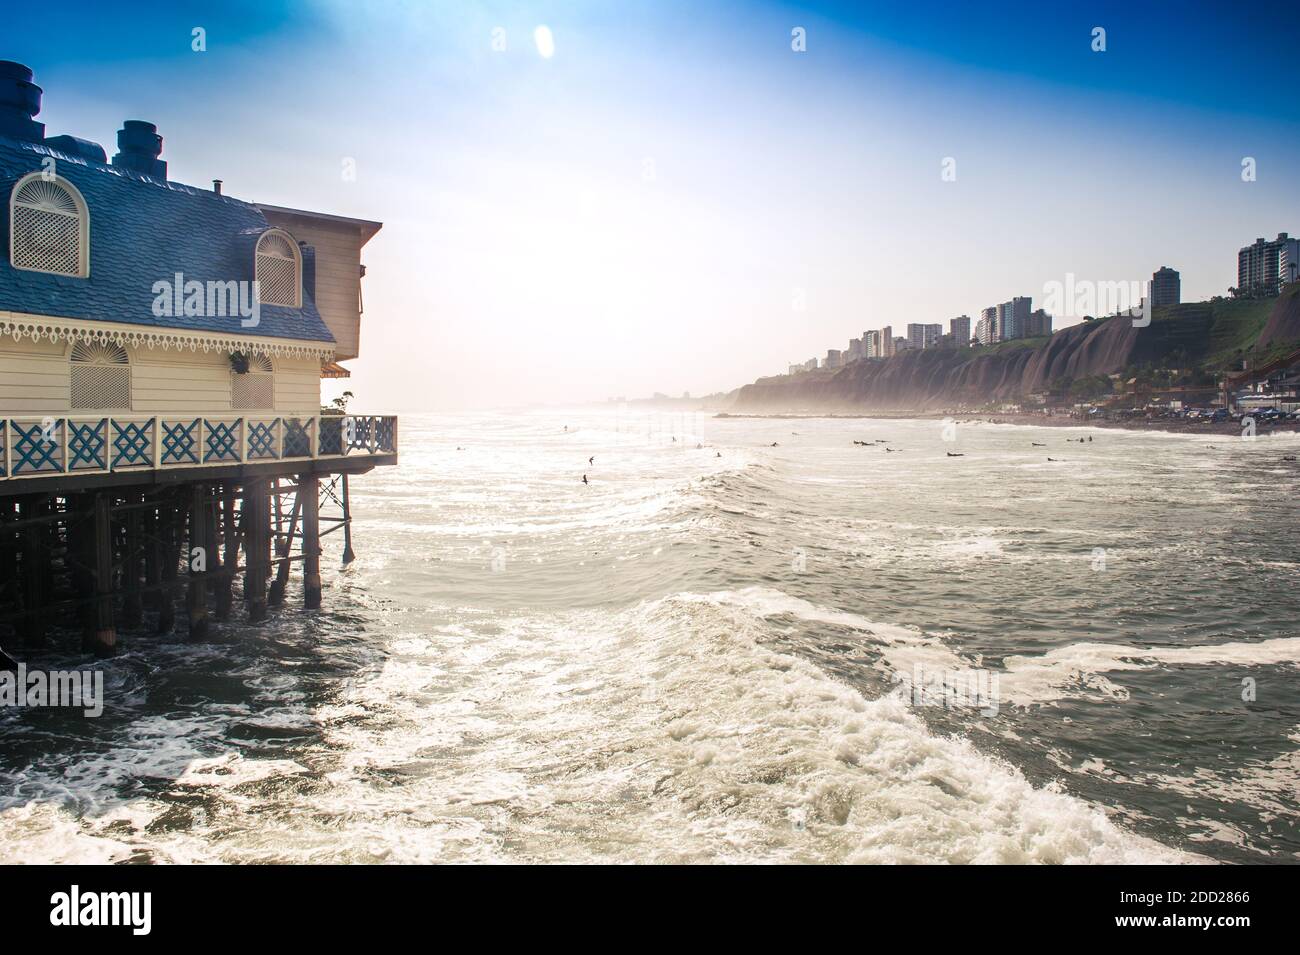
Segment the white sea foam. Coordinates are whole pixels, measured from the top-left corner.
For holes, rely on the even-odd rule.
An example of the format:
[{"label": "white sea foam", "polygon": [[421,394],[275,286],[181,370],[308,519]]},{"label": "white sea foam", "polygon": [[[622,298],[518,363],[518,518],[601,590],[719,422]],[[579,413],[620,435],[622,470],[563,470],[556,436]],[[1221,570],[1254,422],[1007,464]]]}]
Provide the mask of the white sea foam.
[{"label": "white sea foam", "polygon": [[[1300,636],[1252,641],[1177,647],[1142,647],[1120,644],[1074,643],[1036,655],[1005,656],[997,670],[1002,702],[1021,707],[1089,693],[1116,700],[1128,699],[1128,691],[1107,679],[1103,674],[1148,669],[1160,665],[1211,665],[1215,664],[1256,665],[1300,664]],[[950,647],[943,637],[900,626],[879,623],[853,613],[828,609],[768,588],[753,587],[717,595],[717,600],[744,608],[763,618],[786,614],[805,621],[849,627],[874,637],[885,669],[906,683],[915,668],[951,671],[983,666],[981,658],[963,655]]]}]

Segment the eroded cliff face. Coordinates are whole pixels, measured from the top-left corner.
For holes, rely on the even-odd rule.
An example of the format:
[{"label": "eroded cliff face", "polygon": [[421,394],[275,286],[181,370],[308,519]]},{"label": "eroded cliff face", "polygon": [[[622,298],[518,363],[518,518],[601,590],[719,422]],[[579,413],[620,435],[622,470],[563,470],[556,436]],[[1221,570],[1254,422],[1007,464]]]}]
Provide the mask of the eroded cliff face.
[{"label": "eroded cliff face", "polygon": [[1285,287],[1278,299],[1260,336],[1259,345],[1262,348],[1286,344],[1300,340],[1300,283],[1293,283]]},{"label": "eroded cliff face", "polygon": [[1139,332],[1129,320],[1112,319],[1072,327],[1054,335],[1044,345],[990,349],[937,349],[904,352],[889,359],[856,362],[843,369],[761,379],[738,390],[733,411],[814,410],[923,410],[1008,400],[1046,389],[1053,380],[1117,372],[1131,363],[1139,345]]},{"label": "eroded cliff face", "polygon": [[1255,343],[1300,340],[1300,285],[1291,286],[1277,301],[1188,303],[1156,310],[1150,326],[1138,327],[1130,317],[1115,317],[1083,323],[1061,331],[1044,341],[1008,343],[992,348],[962,348],[907,351],[886,360],[858,361],[842,369],[766,378],[738,390],[731,410],[738,412],[853,410],[911,411],[983,405],[1048,391],[1054,382],[1121,373],[1127,368],[1148,364],[1182,368],[1227,367]]}]

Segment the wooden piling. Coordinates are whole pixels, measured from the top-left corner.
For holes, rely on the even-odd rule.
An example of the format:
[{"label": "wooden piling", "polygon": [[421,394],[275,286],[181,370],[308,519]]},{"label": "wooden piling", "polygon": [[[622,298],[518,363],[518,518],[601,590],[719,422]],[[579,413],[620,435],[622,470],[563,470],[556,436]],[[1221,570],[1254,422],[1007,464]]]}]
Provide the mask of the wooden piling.
[{"label": "wooden piling", "polygon": [[142,603],[147,610],[160,610],[162,600],[160,588],[162,560],[161,522],[159,518],[160,502],[145,495],[151,506],[144,510],[142,520],[145,587]]},{"label": "wooden piling", "polygon": [[189,534],[189,546],[186,558],[188,585],[187,597],[188,631],[191,639],[204,639],[208,630],[207,599],[207,562],[211,546],[208,539],[207,488],[201,482],[190,485]]},{"label": "wooden piling", "polygon": [[[281,559],[276,569],[276,577],[272,584],[269,601],[272,606],[277,606],[283,602],[289,580],[291,564],[289,560],[292,550],[292,545],[299,532],[299,521],[303,502],[301,486],[294,492],[294,499],[286,532],[278,534],[276,545],[277,556]],[[277,505],[277,516],[279,516],[279,510]]]},{"label": "wooden piling", "polygon": [[234,576],[238,561],[239,539],[236,506],[236,485],[232,482],[224,482],[221,490],[220,527],[221,531],[220,538],[213,536],[213,550],[215,551],[219,542],[225,542],[221,565],[225,571],[216,582],[215,604],[214,615],[217,620],[225,620],[229,617],[233,600],[232,593]]},{"label": "wooden piling", "polygon": [[208,494],[204,509],[204,532],[207,543],[207,582],[205,590],[207,598],[215,597],[217,581],[221,579],[222,564],[221,560],[222,540],[219,528],[219,517],[221,486],[218,484],[208,485]]},{"label": "wooden piling", "polygon": [[298,495],[302,517],[302,552],[304,560],[304,605],[306,609],[316,609],[321,606],[322,588],[320,569],[319,500],[319,481],[315,475],[303,474],[298,477]]},{"label": "wooden piling", "polygon": [[93,496],[86,494],[73,494],[65,496],[65,513],[66,547],[64,553],[64,564],[74,597],[78,602],[76,606],[76,620],[86,634],[95,627],[93,599],[95,592],[93,568],[94,555]]},{"label": "wooden piling", "polygon": [[[272,551],[278,559],[288,557],[289,542],[284,535],[281,491],[279,478],[272,481],[272,489],[269,503],[273,517],[271,528]],[[287,561],[282,560],[276,567],[268,592],[268,606],[275,607],[282,604],[287,583],[289,565]]]},{"label": "wooden piling", "polygon": [[175,594],[178,571],[180,533],[178,526],[178,512],[175,502],[170,494],[166,494],[159,501],[157,512],[158,526],[158,556],[160,571],[159,609],[157,630],[159,634],[171,633],[175,627]]},{"label": "wooden piling", "polygon": [[141,591],[142,561],[144,546],[142,535],[143,514],[135,505],[142,503],[142,496],[137,493],[127,493],[125,503],[130,507],[125,516],[125,535],[123,547],[122,566],[123,600],[122,615],[123,625],[128,628],[140,627],[143,617],[143,607]]},{"label": "wooden piling", "polygon": [[245,584],[244,588],[249,620],[255,622],[265,620],[267,613],[267,582],[270,566],[269,501],[269,482],[264,479],[255,479],[245,483],[241,517],[244,530],[246,558]]},{"label": "wooden piling", "polygon": [[25,614],[19,622],[24,644],[29,647],[39,647],[45,642],[48,622],[45,608],[50,596],[52,569],[52,556],[49,545],[51,529],[37,520],[50,513],[50,500],[46,494],[24,495],[20,502],[21,518],[34,521],[21,529],[21,553],[22,606]]},{"label": "wooden piling", "polygon": [[111,507],[111,498],[106,492],[95,493],[92,499],[88,539],[89,561],[93,581],[94,599],[91,605],[90,624],[85,631],[82,648],[99,656],[110,656],[116,649],[116,631],[113,618],[113,561]]},{"label": "wooden piling", "polygon": [[345,566],[355,559],[351,538],[351,519],[349,485],[348,476],[345,472],[342,476],[342,504],[344,539],[344,548],[342,561]]}]

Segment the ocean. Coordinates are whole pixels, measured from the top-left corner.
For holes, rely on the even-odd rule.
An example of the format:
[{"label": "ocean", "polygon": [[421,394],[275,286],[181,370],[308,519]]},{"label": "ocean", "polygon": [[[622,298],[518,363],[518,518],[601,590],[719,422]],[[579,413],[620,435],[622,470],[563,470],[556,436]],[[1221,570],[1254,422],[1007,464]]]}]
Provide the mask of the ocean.
[{"label": "ocean", "polygon": [[[105,712],[0,708],[0,860],[7,862],[565,862],[1014,863],[1295,862],[1300,849],[1300,633],[1300,497],[1300,435],[1244,438],[914,420],[730,418],[623,410],[402,416],[399,465],[353,480],[356,562],[340,567],[340,534],[326,538],[324,610],[303,612],[299,575],[266,625],[217,624],[209,641],[123,631],[120,654],[104,662]],[[68,633],[29,666],[87,665]]]}]

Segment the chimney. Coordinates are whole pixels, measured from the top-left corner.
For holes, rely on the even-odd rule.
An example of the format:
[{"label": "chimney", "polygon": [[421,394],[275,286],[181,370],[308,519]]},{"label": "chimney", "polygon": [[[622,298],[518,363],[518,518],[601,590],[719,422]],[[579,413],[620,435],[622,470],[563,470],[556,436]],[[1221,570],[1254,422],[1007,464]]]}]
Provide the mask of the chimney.
[{"label": "chimney", "polygon": [[41,107],[42,89],[31,82],[33,75],[31,70],[22,64],[0,59],[0,135],[22,141],[42,143],[44,139],[44,124],[33,121]]},{"label": "chimney", "polygon": [[138,120],[126,120],[117,135],[119,152],[112,159],[112,166],[130,170],[164,180],[167,176],[167,163],[158,159],[162,149],[162,137],[157,134],[156,125]]},{"label": "chimney", "polygon": [[316,256],[314,248],[303,241],[298,241],[302,262],[302,284],[304,296],[314,300],[316,291]]},{"label": "chimney", "polygon": [[222,190],[223,180],[217,179],[213,179],[213,192],[218,196],[222,194]]}]

